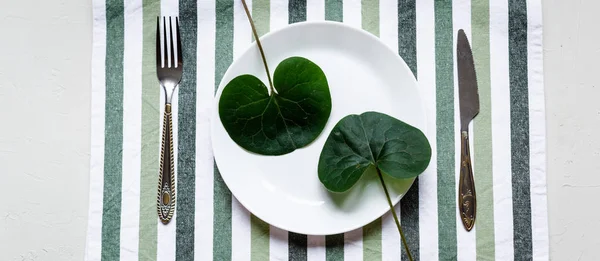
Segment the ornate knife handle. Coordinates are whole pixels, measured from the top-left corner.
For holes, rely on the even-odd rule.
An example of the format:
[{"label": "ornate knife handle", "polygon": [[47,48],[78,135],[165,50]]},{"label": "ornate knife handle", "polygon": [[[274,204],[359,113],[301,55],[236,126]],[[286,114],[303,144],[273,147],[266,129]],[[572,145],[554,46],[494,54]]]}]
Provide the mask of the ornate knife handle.
[{"label": "ornate knife handle", "polygon": [[168,224],[173,216],[175,208],[175,186],[174,167],[173,146],[172,123],[171,104],[167,103],[165,106],[162,139],[160,169],[158,187],[157,209],[159,218],[163,224]]},{"label": "ornate knife handle", "polygon": [[474,227],[476,216],[476,199],[475,186],[470,155],[469,140],[469,136],[467,131],[461,131],[461,159],[459,185],[459,196],[458,201],[461,220],[466,230],[469,231]]}]

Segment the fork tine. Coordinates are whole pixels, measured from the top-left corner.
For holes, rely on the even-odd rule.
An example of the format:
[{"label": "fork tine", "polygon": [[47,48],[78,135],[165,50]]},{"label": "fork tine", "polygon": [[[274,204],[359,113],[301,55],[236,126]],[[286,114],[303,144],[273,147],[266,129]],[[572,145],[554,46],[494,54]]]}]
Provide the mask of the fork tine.
[{"label": "fork tine", "polygon": [[164,68],[169,68],[170,66],[168,59],[169,57],[168,52],[167,37],[167,32],[166,21],[166,17],[163,17],[163,36],[164,44],[163,48],[164,54]]},{"label": "fork tine", "polygon": [[180,29],[178,21],[178,17],[176,17],[176,27],[177,49],[177,57],[178,59],[177,66],[180,67],[182,66],[183,62],[182,47],[180,33],[179,31]]},{"label": "fork tine", "polygon": [[170,62],[171,67],[169,68],[175,68],[175,55],[173,38],[173,34],[172,21],[171,16],[169,16],[169,22],[170,40],[170,56],[171,64]]},{"label": "fork tine", "polygon": [[156,39],[156,64],[157,68],[162,68],[161,59],[162,58],[160,42],[160,18],[161,17],[157,16]]}]

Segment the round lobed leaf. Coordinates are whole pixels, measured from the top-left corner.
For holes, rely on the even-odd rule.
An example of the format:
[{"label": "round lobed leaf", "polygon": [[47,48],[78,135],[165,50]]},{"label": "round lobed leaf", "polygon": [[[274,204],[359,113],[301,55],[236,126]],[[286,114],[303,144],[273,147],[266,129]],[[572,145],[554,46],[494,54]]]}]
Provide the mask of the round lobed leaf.
[{"label": "round lobed leaf", "polygon": [[331,98],[327,81],[325,74],[316,64],[305,58],[299,57],[290,57],[281,62],[277,67],[274,73],[274,87],[276,92],[269,93],[267,87],[263,82],[253,75],[241,75],[233,79],[225,86],[219,101],[219,113],[221,121],[229,135],[238,145],[251,152],[266,155],[283,155],[305,146],[315,140],[322,131],[329,117],[331,110]]},{"label": "round lobed leaf", "polygon": [[325,143],[320,156],[318,167],[318,176],[323,185],[329,190],[335,192],[344,192],[350,189],[360,178],[370,165],[378,168],[383,173],[397,179],[403,179],[415,177],[423,172],[429,164],[431,157],[431,147],[425,135],[418,129],[390,116],[377,112],[366,112],[360,115],[349,115],[340,120],[333,129]]}]

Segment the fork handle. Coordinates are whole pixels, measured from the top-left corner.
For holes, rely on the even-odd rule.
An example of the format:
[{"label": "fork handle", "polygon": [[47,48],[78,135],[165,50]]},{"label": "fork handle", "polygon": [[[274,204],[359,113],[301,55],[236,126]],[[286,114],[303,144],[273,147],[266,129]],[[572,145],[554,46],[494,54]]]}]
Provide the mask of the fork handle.
[{"label": "fork handle", "polygon": [[459,197],[458,199],[460,215],[463,224],[466,230],[469,231],[473,228],[476,217],[476,196],[472,165],[470,156],[469,135],[467,131],[461,131],[461,158],[459,184]]},{"label": "fork handle", "polygon": [[158,187],[157,209],[159,218],[163,224],[168,224],[173,216],[175,208],[175,184],[174,167],[173,146],[172,123],[171,103],[167,103],[165,106],[163,123],[162,142],[161,150],[160,169]]}]

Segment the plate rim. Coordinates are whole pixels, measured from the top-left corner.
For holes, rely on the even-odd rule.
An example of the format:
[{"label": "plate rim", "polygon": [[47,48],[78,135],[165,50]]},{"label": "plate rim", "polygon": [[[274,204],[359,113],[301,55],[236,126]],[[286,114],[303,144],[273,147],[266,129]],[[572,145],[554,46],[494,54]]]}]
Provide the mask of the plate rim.
[{"label": "plate rim", "polygon": [[[421,116],[424,120],[424,126],[420,129],[428,139],[430,138],[428,134],[429,124],[423,98],[422,91],[414,74],[405,61],[400,55],[378,37],[362,29],[341,22],[323,20],[319,21],[304,21],[286,25],[276,30],[271,31],[258,38],[263,41],[285,30],[292,30],[297,27],[312,26],[327,26],[340,27],[346,30],[350,30],[369,38],[379,43],[382,49],[384,49],[401,62],[401,69],[406,71],[410,76],[410,80],[416,87],[417,94],[420,100]],[[312,231],[298,231],[276,222],[268,221],[256,214],[248,204],[246,204],[245,200],[235,195],[225,178],[221,177],[223,181],[235,199],[253,215],[254,215],[264,222],[270,225],[286,231],[308,235],[323,236],[344,233],[363,227],[386,214],[391,209],[383,207],[383,211],[364,224],[360,224],[355,226],[350,226],[339,231],[335,232],[320,233]],[[219,100],[217,95],[221,92],[224,87],[223,79],[226,79],[232,73],[231,69],[240,58],[233,60],[223,75],[215,92],[210,112],[210,134],[211,148],[213,151],[213,158],[217,167],[219,161],[214,153],[215,141],[215,129],[214,124],[222,124],[218,116]],[[405,193],[391,199],[394,208],[414,185],[417,176],[405,180],[410,180],[410,185]],[[250,44],[240,53],[239,57],[243,56],[254,49],[258,48],[255,40]]]}]

